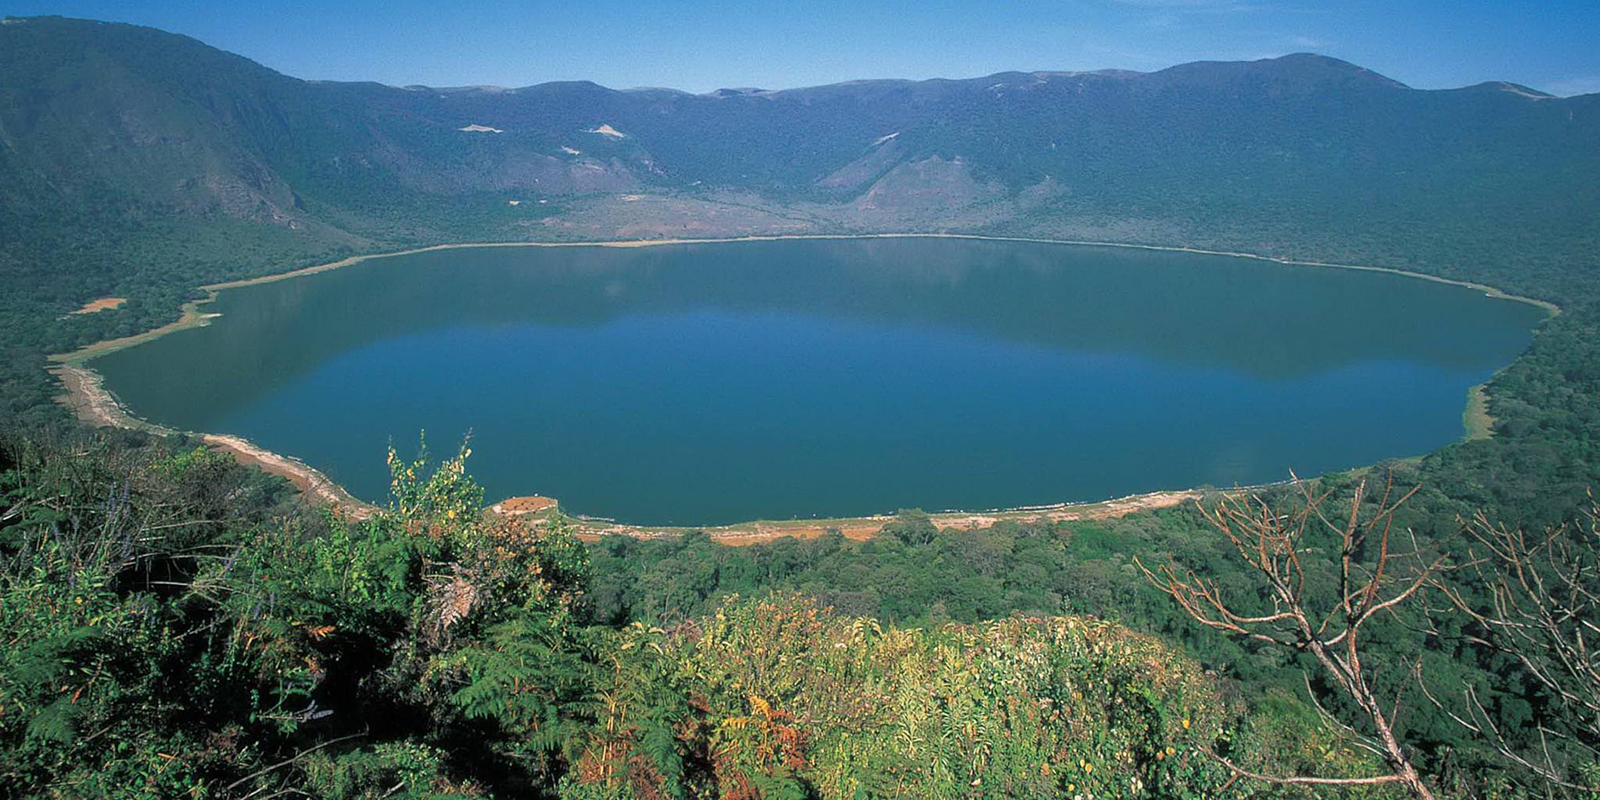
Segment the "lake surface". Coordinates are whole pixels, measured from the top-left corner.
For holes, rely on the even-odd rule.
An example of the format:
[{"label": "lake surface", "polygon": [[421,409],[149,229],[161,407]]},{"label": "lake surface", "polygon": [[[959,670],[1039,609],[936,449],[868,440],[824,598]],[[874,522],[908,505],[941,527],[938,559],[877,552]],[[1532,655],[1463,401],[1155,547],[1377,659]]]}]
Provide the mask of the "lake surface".
[{"label": "lake surface", "polygon": [[474,444],[468,467],[493,499],[535,493],[558,497],[568,511],[642,524],[711,524],[757,519],[867,514],[905,507],[982,509],[1103,498],[1159,489],[1274,481],[1424,453],[1460,438],[1466,393],[1525,348],[1543,311],[1466,288],[1377,273],[1287,266],[1233,257],[1086,246],[938,239],[751,241],[628,248],[601,247],[460,249],[376,259],[336,271],[226,291],[206,310],[222,314],[208,327],[184,331],[95,360],[109,387],[136,415],[181,429],[236,434],[314,465],[362,498],[382,502],[388,485],[383,450],[391,440],[409,455],[424,428],[434,453],[448,456],[469,430]]}]

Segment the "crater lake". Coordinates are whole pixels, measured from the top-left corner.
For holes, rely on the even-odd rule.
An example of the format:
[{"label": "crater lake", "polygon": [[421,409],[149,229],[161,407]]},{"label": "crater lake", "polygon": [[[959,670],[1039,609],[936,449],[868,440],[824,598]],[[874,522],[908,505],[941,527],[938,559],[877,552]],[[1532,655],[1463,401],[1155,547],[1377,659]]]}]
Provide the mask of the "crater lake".
[{"label": "crater lake", "polygon": [[342,269],[226,290],[201,310],[219,317],[91,362],[132,414],[176,429],[233,434],[310,463],[363,499],[382,503],[387,488],[386,445],[410,456],[423,429],[435,455],[448,456],[471,431],[470,471],[492,499],[538,493],[558,498],[567,512],[653,525],[861,515],[909,507],[974,510],[1100,499],[1154,490],[1269,482],[1423,454],[1462,438],[1466,395],[1525,348],[1545,311],[1477,289],[1385,273],[1291,265],[1231,256],[1066,244],[938,238],[885,238],[608,246],[463,248],[375,258]]}]

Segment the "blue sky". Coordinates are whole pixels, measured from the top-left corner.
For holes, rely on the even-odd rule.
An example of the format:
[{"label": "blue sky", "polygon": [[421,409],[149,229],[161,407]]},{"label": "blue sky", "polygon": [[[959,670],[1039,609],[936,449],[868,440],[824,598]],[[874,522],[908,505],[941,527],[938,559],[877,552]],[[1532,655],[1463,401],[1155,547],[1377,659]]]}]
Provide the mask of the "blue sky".
[{"label": "blue sky", "polygon": [[748,0],[744,2],[674,2],[643,0],[539,2],[508,0],[468,3],[413,0],[318,2],[147,0],[24,2],[0,1],[0,14],[54,14],[140,23],[190,35],[297,77],[443,86],[477,84],[516,86],[552,80],[587,79],[612,87],[667,86],[695,91],[726,87],[781,88],[871,77],[969,77],[1005,70],[1155,69],[1198,59],[1250,59],[1307,51],[1343,58],[1420,88],[1456,87],[1488,80],[1509,80],[1561,95],[1600,91],[1600,0],[1534,2],[1375,0],[1059,0],[1048,2],[904,0],[893,2],[824,2],[817,0]]}]

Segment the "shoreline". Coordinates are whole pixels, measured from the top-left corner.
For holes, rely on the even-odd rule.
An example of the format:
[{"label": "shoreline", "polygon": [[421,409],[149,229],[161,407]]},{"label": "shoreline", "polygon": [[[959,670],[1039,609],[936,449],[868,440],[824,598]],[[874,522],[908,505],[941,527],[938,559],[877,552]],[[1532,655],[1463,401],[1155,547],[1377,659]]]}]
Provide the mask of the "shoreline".
[{"label": "shoreline", "polygon": [[[864,541],[875,537],[885,525],[897,519],[895,514],[875,514],[863,516],[820,519],[760,520],[712,526],[648,526],[564,517],[580,539],[590,543],[611,535],[622,535],[645,540],[675,538],[694,531],[702,532],[715,543],[730,546],[746,546],[770,542],[781,538],[816,539],[836,531],[846,539]],[[927,517],[940,531],[965,531],[985,528],[1004,521],[1027,522],[1061,522],[1117,518],[1136,512],[1170,508],[1201,499],[1206,493],[1198,488],[1150,492],[1097,501],[1070,502],[977,512],[957,511],[928,512]]]},{"label": "shoreline", "polygon": [[[1188,247],[1030,237],[948,233],[867,233],[859,234],[784,234],[710,238],[554,242],[542,241],[449,243],[396,251],[360,255],[280,273],[198,286],[205,296],[182,304],[178,320],[142,333],[92,343],[71,352],[49,355],[50,369],[67,392],[57,400],[70,407],[80,420],[99,427],[110,426],[166,434],[179,432],[135,417],[104,387],[101,375],[87,365],[92,359],[187,329],[207,326],[218,314],[200,311],[222,291],[318,274],[376,259],[456,249],[507,247],[638,247],[793,240],[850,240],[928,238],[1122,248],[1242,258],[1284,265],[1376,272],[1483,291],[1487,297],[1535,305],[1554,318],[1563,311],[1556,303],[1508,293],[1490,285],[1386,267],[1300,260]],[[700,529],[724,544],[750,544],[786,536],[813,537],[837,528],[849,538],[868,538],[893,518],[892,514],[824,520],[754,521],[721,526],[647,526],[569,519],[583,538],[616,534],[652,539]],[[1150,492],[1103,501],[1066,503],[982,512],[943,511],[928,515],[940,528],[975,527],[1008,519],[1048,519],[1062,521],[1123,515],[1134,511],[1170,507],[1201,496],[1199,489]],[[315,503],[339,509],[359,520],[371,515],[377,507],[358,499],[316,469],[295,458],[270,451],[238,436],[190,431],[211,446],[230,453],[236,460],[289,480]],[[1488,414],[1476,399],[1482,395],[1482,385],[1473,386],[1466,413]],[[1102,517],[1081,516],[1099,508]],[[1468,425],[1468,438],[1478,432]]]},{"label": "shoreline", "polygon": [[[324,474],[296,458],[279,454],[256,445],[245,438],[233,435],[200,432],[191,433],[211,448],[228,453],[240,463],[286,479],[314,504],[335,509],[349,518],[359,520],[371,516],[378,508],[356,498]],[[61,399],[79,420],[97,427],[113,427],[141,431],[158,435],[173,435],[186,433],[135,417],[105,388],[101,374],[80,364],[60,363],[50,369],[68,391]]]}]

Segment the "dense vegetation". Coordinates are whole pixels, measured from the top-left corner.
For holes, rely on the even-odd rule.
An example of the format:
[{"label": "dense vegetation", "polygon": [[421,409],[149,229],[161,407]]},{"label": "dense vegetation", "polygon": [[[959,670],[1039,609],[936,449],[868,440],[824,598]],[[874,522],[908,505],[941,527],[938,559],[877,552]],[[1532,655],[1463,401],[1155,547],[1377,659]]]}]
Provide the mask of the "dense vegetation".
[{"label": "dense vegetation", "polygon": [[584,548],[560,528],[535,528],[480,516],[481,494],[463,472],[464,452],[436,467],[391,456],[394,485],[389,509],[363,522],[304,512],[286,499],[279,483],[237,466],[227,456],[126,434],[119,439],[12,443],[5,447],[0,498],[0,796],[168,798],[305,795],[329,798],[558,795],[569,797],[935,797],[978,796],[1217,797],[1254,795],[1206,753],[1221,753],[1253,767],[1359,770],[1366,762],[1309,719],[1258,715],[1183,656],[1113,624],[1075,617],[1017,617],[998,622],[910,629],[829,613],[812,600],[784,593],[731,601],[703,618],[663,627],[589,625],[582,605],[591,570]]},{"label": "dense vegetation", "polygon": [[[1422,546],[1463,550],[1462,520],[1476,513],[1528,530],[1579,519],[1600,476],[1600,95],[1559,100],[1494,85],[1418,93],[1348,64],[1310,57],[1181,67],[1149,75],[1002,75],[973,81],[875,82],[775,93],[615,92],[583,83],[458,93],[301,82],[184,38],[142,29],[65,20],[6,21],[0,40],[0,494],[0,795],[159,797],[639,796],[923,796],[1210,797],[1269,790],[1231,776],[1202,749],[1270,773],[1368,774],[1373,764],[1306,705],[1305,659],[1197,627],[1144,579],[1134,560],[1189,564],[1248,602],[1260,589],[1193,508],[1094,522],[942,533],[912,512],[869,543],[831,537],[730,550],[695,534],[676,541],[607,540],[586,548],[563,533],[486,520],[458,459],[432,478],[398,460],[391,510],[361,523],[304,511],[280,484],[185,443],[72,432],[45,371],[44,355],[168,322],[198,285],[370,252],[445,241],[667,234],[625,215],[615,191],[643,192],[689,214],[714,206],[734,221],[695,232],[957,230],[1194,245],[1320,260],[1385,264],[1498,286],[1563,305],[1527,352],[1487,387],[1496,435],[1374,472],[1419,489],[1396,519]],[[1562,706],[1508,658],[1417,603],[1381,621],[1369,653],[1386,691],[1411,698],[1401,732],[1438,788],[1462,796],[1507,797],[1540,783],[1413,692],[1417,664],[1436,682],[1476,687],[1491,719],[1521,745],[1562,726]],[[117,311],[61,316],[103,294],[129,297]],[[1311,694],[1348,721],[1336,691],[1314,680]],[[460,133],[469,122],[505,128],[504,136]],[[626,140],[585,132],[604,122],[629,133]],[[1347,495],[1357,476],[1329,476],[1327,484]],[[1307,554],[1324,571],[1333,550]]]},{"label": "dense vegetation", "polygon": [[[901,625],[931,626],[1024,615],[1085,615],[1104,618],[1178,645],[1238,694],[1283,710],[1296,708],[1305,691],[1310,658],[1200,627],[1147,580],[1137,565],[1181,564],[1197,569],[1258,612],[1266,611],[1250,571],[1233,556],[1232,548],[1192,506],[1105,520],[1052,524],[1005,523],[976,531],[938,532],[925,515],[908,511],[871,541],[855,542],[840,536],[733,547],[718,545],[702,534],[652,542],[612,536],[590,547],[596,578],[585,602],[595,619],[665,625],[711,612],[725,596],[776,588],[804,593],[843,611]],[[1510,658],[1464,641],[1459,620],[1434,621],[1420,601],[1369,627],[1368,666],[1397,698],[1409,696],[1400,730],[1422,754],[1427,769],[1466,796],[1478,796],[1506,767],[1449,715],[1462,709],[1436,707],[1422,700],[1413,675],[1419,667],[1437,686],[1476,686],[1496,698],[1495,712],[1520,735],[1536,736],[1536,721],[1551,710],[1545,690],[1532,684]],[[1471,510],[1424,488],[1396,513],[1397,525],[1445,551],[1468,549],[1458,521]],[[1329,572],[1341,551],[1325,539],[1300,556],[1310,570]],[[1362,476],[1337,474],[1322,481],[1338,497],[1348,497]],[[1419,475],[1414,465],[1388,464],[1397,485],[1410,488]],[[1337,695],[1318,685],[1321,702],[1338,703]]]}]

